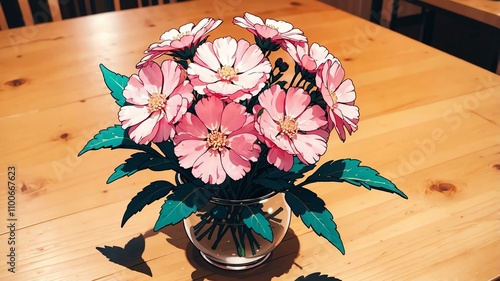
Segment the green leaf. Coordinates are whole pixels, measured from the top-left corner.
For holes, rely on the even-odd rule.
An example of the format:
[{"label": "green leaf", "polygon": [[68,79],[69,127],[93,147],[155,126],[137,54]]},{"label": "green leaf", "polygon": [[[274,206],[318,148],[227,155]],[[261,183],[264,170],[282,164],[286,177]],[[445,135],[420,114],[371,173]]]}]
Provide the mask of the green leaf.
[{"label": "green leaf", "polygon": [[330,277],[327,275],[321,275],[321,273],[320,272],[317,272],[310,274],[307,276],[301,276],[294,281],[342,281],[339,279],[334,277]]},{"label": "green leaf", "polygon": [[121,227],[123,227],[130,217],[139,212],[147,205],[168,195],[173,188],[175,188],[173,184],[167,181],[156,181],[147,186],[134,197],[133,197],[128,205],[126,210],[123,216]]},{"label": "green leaf", "polygon": [[150,154],[142,152],[138,152],[140,153],[135,153],[131,155],[131,157],[126,160],[124,164],[119,165],[115,170],[115,171],[108,179],[106,183],[108,184],[116,180],[125,176],[129,176],[140,170],[144,163],[151,159],[152,156]]},{"label": "green leaf", "polygon": [[290,171],[301,175],[302,178],[303,174],[315,168],[316,165],[314,164],[308,165],[303,163],[298,157],[294,156],[294,163]]},{"label": "green leaf", "polygon": [[304,173],[314,168],[316,165],[306,165],[301,162],[297,157],[294,157],[294,163],[290,171],[287,172],[279,169],[276,167],[271,165],[265,170],[259,173],[258,177],[253,180],[253,183],[261,185],[272,190],[279,191],[283,191],[288,189],[294,187],[294,181],[302,177]]},{"label": "green leaf", "polygon": [[261,209],[256,207],[246,206],[242,211],[243,222],[244,222],[246,226],[253,230],[256,233],[262,236],[262,237],[270,242],[273,242],[273,235],[270,223],[265,217]]},{"label": "green leaf", "polygon": [[121,75],[114,72],[105,67],[102,63],[99,66],[101,71],[103,75],[104,81],[106,85],[111,92],[112,97],[113,97],[118,105],[121,106],[125,105],[126,101],[125,97],[123,95],[123,91],[127,84],[130,79],[126,76]]},{"label": "green leaf", "polygon": [[124,129],[119,125],[115,125],[102,130],[91,139],[79,153],[78,156],[90,150],[96,150],[104,148],[109,148],[113,149],[120,148],[135,149],[144,151],[155,155],[162,156],[158,152],[147,145],[138,144],[133,141],[128,135]]},{"label": "green leaf", "polygon": [[159,217],[154,227],[154,231],[157,231],[166,226],[176,224],[188,217],[199,209],[205,206],[213,195],[213,191],[200,187],[196,186],[192,183],[188,182],[181,185],[174,189],[172,194],[169,195],[162,206]]},{"label": "green leaf", "polygon": [[406,199],[409,198],[388,179],[380,176],[378,172],[370,167],[364,166],[359,166],[361,162],[360,160],[352,159],[343,159],[335,161],[329,161],[325,163],[320,167],[310,176],[304,181],[301,185],[317,182],[347,182],[356,186],[363,186],[369,190],[374,189],[397,194]]},{"label": "green leaf", "polygon": [[119,165],[115,170],[115,171],[108,179],[106,183],[108,184],[112,182],[125,176],[130,176],[140,170],[148,169],[155,171],[171,170],[177,167],[176,163],[174,163],[168,159],[163,157],[160,157],[143,152],[141,152],[132,154],[130,158],[126,160],[124,164]]},{"label": "green leaf", "polygon": [[345,250],[340,235],[337,230],[337,226],[333,220],[332,214],[326,209],[324,201],[318,197],[315,193],[305,188],[298,187],[288,190],[285,194],[285,199],[295,215],[296,216],[300,217],[305,226],[311,227],[317,235],[324,237],[343,254],[345,254]]}]

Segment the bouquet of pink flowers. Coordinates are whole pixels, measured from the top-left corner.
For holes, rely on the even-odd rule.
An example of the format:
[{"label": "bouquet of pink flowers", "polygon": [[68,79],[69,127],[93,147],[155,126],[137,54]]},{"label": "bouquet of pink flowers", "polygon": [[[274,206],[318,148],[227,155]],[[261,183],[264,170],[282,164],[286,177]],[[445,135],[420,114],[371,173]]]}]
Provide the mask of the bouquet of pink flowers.
[{"label": "bouquet of pink flowers", "polygon": [[[156,171],[172,170],[178,175],[176,183],[161,180],[153,182],[137,194],[127,207],[121,226],[133,215],[155,200],[166,198],[154,228],[155,231],[182,221],[215,199],[241,200],[258,197],[272,192],[285,194],[286,201],[295,215],[344,253],[344,248],[331,214],[326,208],[323,200],[304,186],[317,182],[345,182],[358,186],[394,193],[407,198],[391,181],[381,176],[372,168],[360,165],[360,160],[344,159],[327,161],[298,184],[305,173],[313,170],[320,157],[326,152],[328,139],[333,131],[343,141],[358,128],[359,114],[353,82],[346,78],[341,63],[325,47],[315,43],[310,45],[300,29],[294,28],[290,23],[269,19],[265,21],[247,12],[243,17],[234,18],[233,23],[248,30],[254,35],[255,43],[224,36],[208,42],[208,34],[222,23],[219,19],[205,18],[195,25],[190,23],[163,33],[160,42],[152,44],[145,52],[146,56],[137,64],[138,72],[129,77],[118,74],[100,66],[105,82],[119,107],[118,118],[121,124],[100,131],[79,153],[104,148],[137,150],[124,163],[118,166],[110,177],[108,183],[145,169]],[[257,207],[249,211],[213,210],[205,217],[205,223],[212,221],[220,223],[216,237],[224,230],[222,222],[238,219],[243,227],[225,228],[239,233],[235,246],[241,249],[245,238],[252,242],[257,234],[272,242],[273,236],[270,221],[274,216]],[[273,64],[268,57],[279,50],[292,58],[295,64],[292,68],[280,57]],[[291,81],[280,80],[286,71],[294,71]],[[157,63],[165,55],[168,59]],[[244,249],[238,255],[245,255]]]}]

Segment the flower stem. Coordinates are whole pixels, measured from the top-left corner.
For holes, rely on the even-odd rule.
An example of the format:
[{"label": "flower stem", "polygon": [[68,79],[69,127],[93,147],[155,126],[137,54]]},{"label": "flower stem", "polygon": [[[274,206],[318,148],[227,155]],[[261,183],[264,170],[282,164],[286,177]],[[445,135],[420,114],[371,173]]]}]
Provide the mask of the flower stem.
[{"label": "flower stem", "polygon": [[215,239],[214,243],[211,248],[212,250],[216,250],[216,249],[218,245],[229,228],[230,227],[228,225],[224,225],[226,226],[219,225],[219,229],[218,231],[216,241]]},{"label": "flower stem", "polygon": [[295,72],[295,73],[290,83],[290,86],[289,87],[293,86],[294,82],[296,78],[299,73],[300,72]]},{"label": "flower stem", "polygon": [[239,242],[237,237],[236,234],[235,226],[232,225],[228,227],[230,227],[231,233],[233,237],[234,242],[238,252],[238,256],[240,257],[244,257],[245,255],[245,250],[241,245]]}]

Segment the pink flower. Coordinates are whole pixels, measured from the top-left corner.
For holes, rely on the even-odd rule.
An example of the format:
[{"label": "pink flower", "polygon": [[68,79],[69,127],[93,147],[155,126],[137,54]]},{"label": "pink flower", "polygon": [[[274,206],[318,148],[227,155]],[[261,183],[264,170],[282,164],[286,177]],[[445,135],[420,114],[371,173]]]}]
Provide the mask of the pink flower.
[{"label": "pink flower", "polygon": [[174,138],[174,152],[179,158],[180,166],[187,169],[192,167],[192,174],[206,183],[213,184],[221,184],[225,180],[227,175],[234,180],[241,179],[251,168],[250,161],[257,161],[261,146],[255,144],[257,137],[255,132],[253,115],[246,112],[244,106],[234,102],[225,105],[221,100],[215,97],[209,97],[201,100],[194,106],[196,114],[188,113],[182,118],[176,128],[178,134]]},{"label": "pink flower", "polygon": [[[263,136],[274,144],[280,150],[272,148],[270,155],[268,155],[268,161],[281,169],[290,169],[294,158],[289,155],[296,155],[304,163],[309,164],[313,164],[319,160],[319,156],[323,155],[326,150],[326,142],[328,138],[328,132],[320,128],[327,124],[325,111],[318,105],[309,106],[311,99],[308,93],[300,88],[290,87],[287,93],[277,85],[273,85],[270,89],[265,90],[259,97],[259,102],[263,109],[257,121],[256,128]],[[271,159],[275,159],[273,163]]]},{"label": "pink flower", "polygon": [[295,45],[299,44],[303,44],[307,42],[307,38],[303,34],[301,30],[293,27],[293,25],[287,22],[283,21],[277,21],[273,19],[266,19],[265,24],[260,17],[253,15],[249,13],[245,13],[244,18],[238,17],[234,17],[233,24],[237,25],[246,29],[256,36],[262,39],[270,39],[274,43],[278,45],[284,45],[285,41]]},{"label": "pink flower", "polygon": [[223,22],[220,20],[215,20],[212,18],[203,18],[195,27],[193,23],[185,24],[178,29],[172,29],[162,34],[160,38],[163,42],[153,43],[145,52],[146,56],[138,63],[136,67],[139,68],[161,56],[169,52],[183,51],[197,45],[207,37],[209,32],[219,26]]},{"label": "pink flower", "polygon": [[123,94],[128,104],[122,107],[119,112],[119,119],[124,129],[129,128],[129,135],[136,142],[140,144],[146,144],[150,142],[161,142],[173,137],[175,133],[173,124],[179,121],[186,112],[193,99],[193,87],[186,79],[186,74],[184,69],[173,61],[169,60],[163,62],[161,67],[155,62],[149,64],[139,70],[138,75],[131,75],[128,83],[123,92]]},{"label": "pink flower", "polygon": [[344,71],[338,61],[327,61],[320,69],[316,78],[316,84],[329,108],[328,112],[329,130],[331,130],[334,126],[341,140],[344,141],[346,137],[344,127],[350,134],[357,130],[357,124],[359,120],[359,109],[354,104],[356,96],[353,83],[350,79],[344,80]]},{"label": "pink flower", "polygon": [[270,75],[271,65],[257,45],[250,45],[247,41],[242,39],[238,41],[231,37],[224,37],[200,45],[194,58],[194,62],[190,64],[187,71],[195,90],[200,94],[214,95],[223,100],[239,101],[250,98],[256,95],[265,84]]},{"label": "pink flower", "polygon": [[[293,158],[294,154],[286,151],[280,148],[273,143],[274,142],[267,138],[262,134],[264,134],[263,129],[257,121],[255,125],[256,130],[259,132],[258,139],[267,146],[269,150],[267,154],[267,158],[268,162],[272,164],[281,170],[288,171],[292,168],[293,164]],[[255,116],[257,116],[262,108],[258,103],[253,109]]]},{"label": "pink flower", "polygon": [[295,62],[304,69],[311,73],[316,73],[320,65],[328,61],[334,60],[333,55],[324,47],[316,43],[312,44],[310,50],[307,44],[303,46],[286,43],[286,50]]}]

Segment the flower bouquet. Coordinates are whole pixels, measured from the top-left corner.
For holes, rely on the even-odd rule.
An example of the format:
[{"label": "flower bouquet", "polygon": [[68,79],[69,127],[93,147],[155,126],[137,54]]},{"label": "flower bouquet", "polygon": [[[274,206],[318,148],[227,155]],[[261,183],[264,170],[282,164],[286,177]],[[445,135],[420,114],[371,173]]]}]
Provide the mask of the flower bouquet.
[{"label": "flower bouquet", "polygon": [[[107,183],[146,169],[157,171],[172,171],[176,173],[175,184],[164,180],[154,181],[137,194],[128,204],[122,220],[122,226],[135,214],[154,201],[165,198],[154,231],[184,221],[186,233],[208,262],[227,269],[241,269],[253,267],[264,261],[273,249],[283,238],[289,225],[291,213],[299,217],[306,226],[325,238],[343,254],[344,248],[331,213],[327,209],[323,200],[305,186],[318,182],[346,182],[352,185],[394,193],[407,198],[391,181],[381,176],[372,168],[360,165],[360,161],[353,159],[329,160],[314,171],[315,164],[326,151],[328,140],[332,131],[343,141],[358,128],[359,112],[355,103],[355,89],[352,81],[344,78],[344,71],[339,60],[324,47],[316,43],[310,45],[300,29],[294,28],[290,23],[269,19],[265,21],[246,12],[243,17],[234,18],[233,23],[246,29],[254,35],[255,43],[227,36],[208,41],[208,34],[223,22],[206,17],[197,24],[189,23],[166,32],[145,51],[146,56],[137,64],[138,72],[129,77],[118,74],[100,65],[104,80],[119,107],[118,118],[121,124],[102,130],[89,141],[79,154],[103,148],[136,150],[127,160],[116,168]],[[280,57],[271,62],[270,55],[279,51],[291,57],[296,64],[292,68]],[[288,70],[294,77],[290,81],[280,80]],[[156,60],[165,55],[167,59],[159,64]],[[310,176],[302,179],[310,171]]]}]

